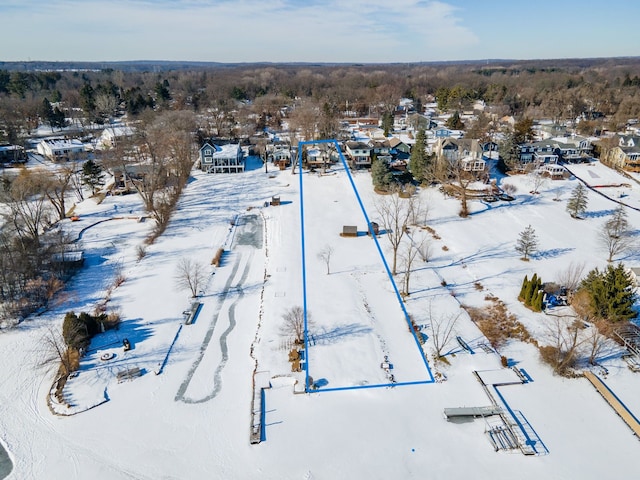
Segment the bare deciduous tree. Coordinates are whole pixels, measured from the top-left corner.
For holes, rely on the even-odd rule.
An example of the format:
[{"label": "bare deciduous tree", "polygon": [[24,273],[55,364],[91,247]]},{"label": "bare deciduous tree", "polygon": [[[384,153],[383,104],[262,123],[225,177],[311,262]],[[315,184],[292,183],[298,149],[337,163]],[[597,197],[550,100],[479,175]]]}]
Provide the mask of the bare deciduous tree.
[{"label": "bare deciduous tree", "polygon": [[36,174],[42,176],[41,184],[43,185],[44,193],[56,212],[59,220],[66,219],[66,201],[68,196],[74,185],[74,180],[77,176],[75,163],[71,163],[57,168],[54,172],[50,171],[38,171]]},{"label": "bare deciduous tree", "polygon": [[204,265],[201,263],[188,258],[181,258],[178,262],[176,269],[175,280],[178,287],[182,289],[188,289],[194,299],[197,296],[200,288],[206,279],[206,273]]},{"label": "bare deciduous tree", "polygon": [[409,238],[410,241],[405,243],[406,247],[401,257],[403,268],[403,281],[402,294],[408,297],[410,290],[410,281],[412,264],[417,256],[421,251],[422,243],[417,244],[413,242],[413,238]]},{"label": "bare deciduous tree", "polygon": [[553,367],[555,373],[562,375],[566,374],[568,369],[574,366],[579,356],[579,348],[582,342],[579,335],[580,327],[580,321],[574,318],[566,316],[560,317],[552,317],[551,323],[547,324],[547,333],[550,344],[539,348],[543,359]]},{"label": "bare deciduous tree", "polygon": [[562,270],[557,274],[558,281],[561,285],[567,288],[567,290],[573,292],[577,290],[582,279],[585,267],[585,263],[583,262],[577,263],[572,261]]},{"label": "bare deciduous tree", "polygon": [[418,252],[422,261],[427,262],[432,258],[433,254],[433,247],[432,243],[428,238],[424,238],[418,246]]},{"label": "bare deciduous tree", "polygon": [[414,208],[414,204],[411,198],[406,199],[401,197],[399,187],[394,187],[389,195],[381,196],[376,203],[376,210],[380,216],[381,224],[392,247],[392,273],[394,276],[397,272],[397,258],[400,245],[405,233]]},{"label": "bare deciduous tree", "polygon": [[[296,343],[301,344],[304,342],[305,319],[305,313],[303,308],[299,306],[293,306],[283,314],[283,322],[280,331],[283,336],[292,337]],[[307,331],[314,325],[310,313],[307,311],[306,320]]]},{"label": "bare deciduous tree", "polygon": [[33,242],[37,247],[40,243],[40,237],[45,227],[50,221],[50,210],[44,194],[43,177],[35,174],[25,168],[11,183],[7,190],[2,191],[2,200],[8,205],[5,214],[5,223],[15,231],[23,245],[27,240]]},{"label": "bare deciduous tree", "polygon": [[330,263],[332,255],[334,251],[333,247],[329,245],[325,245],[322,250],[318,253],[318,259],[319,259],[325,263],[326,267],[327,275],[331,274],[330,273]]},{"label": "bare deciduous tree", "polygon": [[546,185],[547,181],[546,177],[536,170],[534,170],[528,174],[528,180],[531,187],[531,194],[539,194],[542,187]]},{"label": "bare deciduous tree", "polygon": [[626,212],[623,205],[619,205],[612,217],[605,222],[600,233],[600,240],[608,255],[607,261],[612,262],[614,257],[628,251],[633,246],[633,239],[630,233]]},{"label": "bare deciduous tree", "polygon": [[41,339],[42,355],[40,364],[44,366],[54,365],[58,365],[63,376],[66,376],[73,371],[73,354],[66,344],[61,331],[52,327],[48,327],[45,331]]},{"label": "bare deciduous tree", "polygon": [[454,328],[461,314],[450,313],[445,315],[440,316],[433,312],[432,306],[430,303],[428,310],[428,315],[432,334],[431,338],[434,346],[435,354],[436,358],[441,357],[444,349],[452,339],[454,335]]},{"label": "bare deciduous tree", "polygon": [[607,328],[608,324],[604,321],[599,321],[590,327],[590,331],[585,341],[589,349],[589,362],[592,366],[597,364],[597,359],[603,351],[608,341],[607,337],[601,333],[600,328],[602,327]]}]

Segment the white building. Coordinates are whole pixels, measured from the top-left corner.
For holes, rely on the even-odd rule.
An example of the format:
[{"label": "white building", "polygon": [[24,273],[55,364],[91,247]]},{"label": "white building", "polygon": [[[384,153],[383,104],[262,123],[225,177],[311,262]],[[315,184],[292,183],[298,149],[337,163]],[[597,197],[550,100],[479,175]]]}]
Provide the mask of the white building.
[{"label": "white building", "polygon": [[117,142],[124,140],[133,136],[134,130],[130,126],[124,125],[117,126],[112,126],[104,129],[97,141],[97,149],[108,149],[116,147]]},{"label": "white building", "polygon": [[37,146],[37,152],[42,155],[54,161],[68,160],[73,156],[84,152],[84,147],[83,143],[76,139],[43,139]]}]

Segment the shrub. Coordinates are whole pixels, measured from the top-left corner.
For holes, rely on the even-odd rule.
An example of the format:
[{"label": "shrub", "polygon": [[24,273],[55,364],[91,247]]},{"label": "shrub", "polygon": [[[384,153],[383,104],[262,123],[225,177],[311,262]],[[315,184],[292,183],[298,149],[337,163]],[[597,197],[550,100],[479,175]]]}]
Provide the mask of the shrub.
[{"label": "shrub", "polygon": [[509,313],[504,303],[495,297],[492,297],[490,306],[482,308],[463,306],[473,320],[493,347],[497,348],[503,344],[507,339],[512,338],[518,339],[525,342],[532,342],[531,336],[524,326],[524,325],[517,321],[515,315]]},{"label": "shrub", "polygon": [[136,252],[137,260],[138,261],[142,260],[146,255],[146,247],[142,245],[138,245],[136,248]]},{"label": "shrub", "polygon": [[224,252],[224,248],[220,247],[214,256],[211,261],[211,265],[213,265],[217,267],[220,266],[222,256]]},{"label": "shrub", "polygon": [[70,350],[74,349],[79,351],[88,347],[92,337],[102,332],[103,327],[105,329],[115,328],[120,322],[120,317],[116,314],[108,315],[104,313],[99,313],[92,315],[82,311],[79,316],[72,311],[66,313],[63,322],[62,334],[65,343]]},{"label": "shrub", "polygon": [[90,342],[90,335],[87,326],[84,321],[79,318],[74,312],[70,311],[65,316],[63,322],[62,334],[66,345],[70,348],[79,350],[88,346]]}]

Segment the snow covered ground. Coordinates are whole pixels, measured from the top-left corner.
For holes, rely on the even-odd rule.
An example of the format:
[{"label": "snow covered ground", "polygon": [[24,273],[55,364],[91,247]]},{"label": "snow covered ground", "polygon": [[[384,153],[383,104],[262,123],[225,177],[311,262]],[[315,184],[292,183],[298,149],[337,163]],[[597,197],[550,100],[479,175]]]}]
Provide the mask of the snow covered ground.
[{"label": "snow covered ground", "polygon": [[[427,222],[439,238],[431,236],[433,256],[427,264],[417,259],[404,309],[421,325],[429,325],[428,311],[440,316],[462,314],[454,329],[473,353],[452,340],[446,347],[448,363],[433,363],[431,337],[425,346],[428,367],[406,323],[403,309],[373,239],[363,234],[353,238],[340,237],[343,225],[355,225],[366,233],[366,222],[346,172],[338,165],[327,175],[303,172],[303,189],[307,307],[314,321],[314,340],[308,351],[309,373],[320,388],[312,394],[295,394],[304,384],[304,373],[292,373],[287,358],[290,346],[279,333],[284,311],[303,302],[302,256],[299,175],[273,170],[267,173],[252,159],[251,169],[240,175],[208,175],[195,171],[166,232],[139,258],[138,251],[151,228],[137,196],[107,197],[100,205],[90,198],[75,208],[81,219],[65,226],[81,238],[87,265],[71,282],[57,307],[0,334],[0,439],[15,464],[8,478],[184,479],[487,478],[610,478],[632,472],[640,442],[586,380],[555,377],[531,344],[511,341],[497,354],[481,346],[487,342],[459,305],[484,306],[488,295],[497,296],[542,343],[553,314],[533,314],[516,300],[524,275],[536,274],[551,282],[572,262],[584,263],[587,269],[606,266],[606,255],[599,243],[598,232],[619,201],[640,208],[640,185],[597,164],[571,166],[573,173],[608,196],[589,191],[589,208],[583,220],[573,220],[564,209],[577,179],[547,182],[535,196],[525,176],[501,179],[517,187],[514,202],[471,202],[471,217],[459,218],[459,202],[430,188],[419,192],[430,209]],[[53,405],[62,415],[53,415],[45,402],[55,375],[52,366],[42,366],[43,338],[51,325],[60,327],[65,311],[90,311],[109,293],[109,308],[120,312],[124,320],[120,329],[95,337],[76,377],[70,379],[65,391],[67,405]],[[488,393],[518,421],[535,455],[525,456],[519,450],[495,452],[486,431],[496,426],[497,417],[447,423],[444,408],[489,406]],[[628,369],[617,347],[610,347],[599,360],[607,371],[604,381],[636,416],[640,414],[640,378]],[[192,325],[184,325],[183,311],[191,309],[190,293],[176,289],[174,276],[178,262],[184,257],[205,263],[209,275],[198,300],[203,305]],[[273,386],[265,391],[264,441],[250,445],[254,369]],[[355,172],[352,178],[370,220],[376,221],[375,197],[368,172]],[[527,224],[535,229],[541,246],[530,262],[523,262],[513,246]],[[500,353],[533,381],[513,385],[514,373],[501,367]],[[326,245],[333,247],[330,275],[317,255]],[[118,371],[140,368],[142,376],[118,384]],[[369,388],[390,383],[388,373],[380,367],[386,356],[398,385]],[[640,212],[627,209],[634,232],[640,227]],[[221,266],[209,264],[219,247],[226,248]],[[640,259],[636,249],[621,260],[634,267]],[[378,240],[388,262],[392,251],[383,235]],[[264,207],[274,194],[280,196],[282,205]],[[410,234],[417,240],[428,232],[412,227]],[[124,352],[122,339],[128,338],[134,348]],[[113,289],[118,274],[125,282]]]}]

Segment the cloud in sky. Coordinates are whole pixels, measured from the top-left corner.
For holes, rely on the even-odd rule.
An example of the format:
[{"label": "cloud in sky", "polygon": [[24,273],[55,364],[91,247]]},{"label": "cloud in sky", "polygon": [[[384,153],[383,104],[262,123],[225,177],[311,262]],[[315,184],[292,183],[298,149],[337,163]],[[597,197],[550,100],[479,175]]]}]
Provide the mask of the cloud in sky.
[{"label": "cloud in sky", "polygon": [[440,57],[460,51],[478,41],[472,30],[463,25],[455,7],[439,1],[405,0],[300,1],[294,0],[243,0],[225,1],[185,0],[135,1],[73,0],[45,2],[36,0],[10,1],[0,7],[0,16],[5,17],[5,29],[0,35],[17,39],[5,53],[3,60],[45,59],[50,60],[103,60],[148,59],[197,60],[234,62],[247,61],[411,61],[433,58],[432,50],[437,49]]},{"label": "cloud in sky", "polygon": [[[640,8],[623,0],[609,0],[610,9],[595,11],[589,18],[588,0],[563,2],[538,0],[535,8],[510,1],[479,2],[475,0],[259,0],[1,0],[0,12],[4,27],[0,30],[1,60],[185,60],[235,62],[271,61],[340,62],[402,62],[491,58],[552,58],[560,56],[598,56],[631,55],[638,42],[637,28],[625,28],[624,22],[640,16]],[[598,19],[601,28],[611,23],[616,25],[617,35],[604,35],[596,42],[587,35],[577,36],[590,17]],[[626,5],[627,16],[615,16],[617,24],[607,20],[608,11],[618,11],[615,4]],[[571,21],[560,29],[559,22]]]}]

